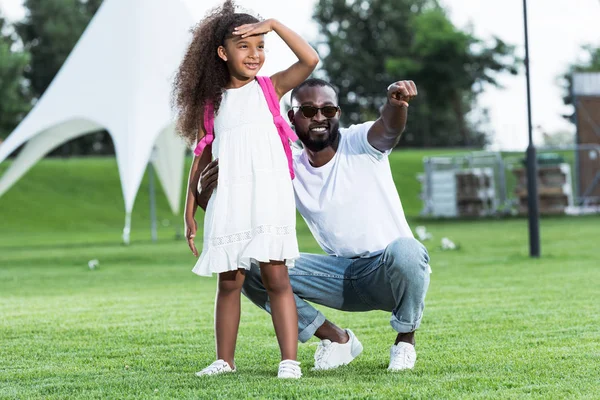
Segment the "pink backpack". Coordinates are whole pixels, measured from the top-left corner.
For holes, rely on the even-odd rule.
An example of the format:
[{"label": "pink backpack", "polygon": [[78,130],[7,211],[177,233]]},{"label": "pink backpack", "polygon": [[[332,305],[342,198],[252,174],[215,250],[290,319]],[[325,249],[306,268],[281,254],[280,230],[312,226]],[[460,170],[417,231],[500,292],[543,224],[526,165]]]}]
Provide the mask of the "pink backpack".
[{"label": "pink backpack", "polygon": [[[280,114],[280,107],[277,94],[270,78],[265,76],[257,76],[256,78],[260,86],[267,101],[269,109],[271,112],[288,160],[288,165],[291,178],[294,179],[292,156],[290,144],[290,140],[295,141],[298,139],[295,133]],[[214,137],[214,106],[210,103],[205,106],[204,119],[205,135],[196,146],[194,153],[196,156],[200,156],[206,146],[212,144]]]}]

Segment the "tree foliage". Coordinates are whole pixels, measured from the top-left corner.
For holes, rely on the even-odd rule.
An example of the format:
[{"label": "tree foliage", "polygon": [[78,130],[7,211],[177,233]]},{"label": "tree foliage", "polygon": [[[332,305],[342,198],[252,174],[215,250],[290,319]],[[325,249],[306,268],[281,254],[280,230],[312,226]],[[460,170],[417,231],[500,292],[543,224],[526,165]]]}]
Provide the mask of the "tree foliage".
[{"label": "tree foliage", "polygon": [[[341,89],[340,104],[344,111],[343,123],[348,124],[376,118],[380,107],[385,102],[386,88],[391,82],[402,79],[415,80],[419,90],[419,97],[411,104],[409,124],[402,142],[416,146],[482,146],[487,138],[487,133],[480,131],[478,121],[467,117],[476,106],[477,96],[485,85],[497,86],[497,75],[505,72],[516,74],[518,61],[514,55],[514,48],[496,37],[487,42],[455,27],[439,4],[433,0],[320,0],[315,8],[314,18],[319,25],[322,41],[319,46],[322,54],[323,68],[328,78]],[[485,119],[485,109],[478,114]]]},{"label": "tree foliage", "polygon": [[0,123],[0,139],[4,138],[10,134],[10,133],[30,109],[30,98],[27,83],[24,77],[25,70],[29,61],[29,55],[24,51],[18,49],[16,37],[10,26],[8,26],[3,16],[0,13]]}]

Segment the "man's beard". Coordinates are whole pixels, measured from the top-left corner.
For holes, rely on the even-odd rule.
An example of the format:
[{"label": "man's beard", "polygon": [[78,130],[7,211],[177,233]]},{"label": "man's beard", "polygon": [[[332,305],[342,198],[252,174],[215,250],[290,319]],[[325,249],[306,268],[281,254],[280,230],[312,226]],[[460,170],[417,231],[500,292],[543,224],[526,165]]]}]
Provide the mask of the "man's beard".
[{"label": "man's beard", "polygon": [[313,152],[318,152],[328,147],[333,145],[337,139],[339,135],[339,125],[331,126],[331,130],[328,136],[325,140],[314,140],[310,138],[310,134],[306,134],[305,138],[300,138],[301,141],[304,147]]}]

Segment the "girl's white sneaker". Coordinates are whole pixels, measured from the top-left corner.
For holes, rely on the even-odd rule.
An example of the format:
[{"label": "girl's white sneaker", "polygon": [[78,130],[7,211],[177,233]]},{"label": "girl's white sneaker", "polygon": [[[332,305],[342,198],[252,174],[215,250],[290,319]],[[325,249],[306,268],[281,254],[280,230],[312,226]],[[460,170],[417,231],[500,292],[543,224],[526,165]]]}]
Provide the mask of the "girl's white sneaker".
[{"label": "girl's white sneaker", "polygon": [[289,379],[299,379],[302,375],[300,366],[300,362],[293,360],[284,360],[280,362],[279,367],[278,374],[278,378]]},{"label": "girl's white sneaker", "polygon": [[226,361],[222,360],[217,360],[207,367],[200,371],[195,373],[198,376],[215,375],[219,374],[235,372],[236,371],[235,367],[233,370],[230,366]]}]

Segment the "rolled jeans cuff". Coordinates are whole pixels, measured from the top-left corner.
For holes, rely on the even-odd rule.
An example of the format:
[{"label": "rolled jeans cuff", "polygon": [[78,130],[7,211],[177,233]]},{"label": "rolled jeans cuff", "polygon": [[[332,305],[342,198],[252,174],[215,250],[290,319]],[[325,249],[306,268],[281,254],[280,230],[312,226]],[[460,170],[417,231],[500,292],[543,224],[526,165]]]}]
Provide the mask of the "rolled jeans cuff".
[{"label": "rolled jeans cuff", "polygon": [[324,324],[325,320],[326,320],[324,316],[321,312],[317,312],[315,319],[303,329],[299,333],[299,340],[304,343],[311,339],[314,334],[319,327]]},{"label": "rolled jeans cuff", "polygon": [[399,333],[408,333],[413,332],[419,328],[421,321],[421,317],[413,323],[400,321],[395,315],[391,315],[390,324],[395,331]]}]

